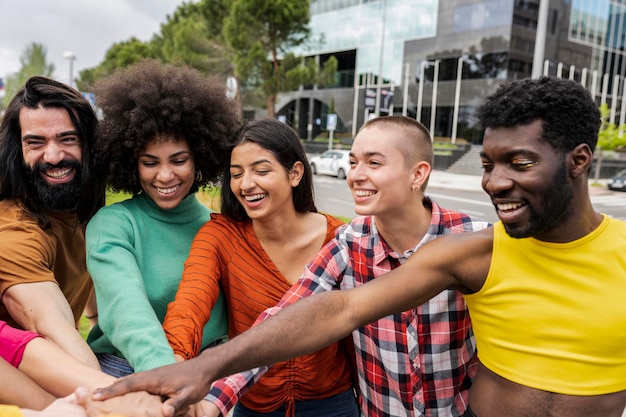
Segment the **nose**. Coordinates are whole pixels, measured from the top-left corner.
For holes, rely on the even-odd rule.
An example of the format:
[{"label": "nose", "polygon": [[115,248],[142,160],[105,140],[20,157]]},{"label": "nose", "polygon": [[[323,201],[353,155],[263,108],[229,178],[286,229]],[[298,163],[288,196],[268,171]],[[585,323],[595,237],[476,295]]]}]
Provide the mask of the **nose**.
[{"label": "nose", "polygon": [[173,176],[174,176],[173,171],[168,165],[161,165],[158,170],[156,178],[159,182],[166,183],[171,180]]},{"label": "nose", "polygon": [[355,163],[351,164],[350,168],[347,174],[347,179],[348,181],[357,182],[364,179],[365,177],[365,171],[363,165],[358,163]]},{"label": "nose", "polygon": [[240,185],[239,185],[242,190],[249,190],[255,187],[256,184],[254,180],[254,176],[249,172],[245,172],[241,175],[240,180]]},{"label": "nose", "polygon": [[57,165],[59,163],[64,159],[66,155],[63,149],[59,144],[54,141],[50,141],[46,146],[44,154],[44,161],[49,164],[53,165]]},{"label": "nose", "polygon": [[494,166],[489,170],[484,171],[482,179],[482,187],[488,194],[492,195],[496,195],[501,192],[508,190],[512,187],[513,181],[508,173],[507,169],[503,167]]}]

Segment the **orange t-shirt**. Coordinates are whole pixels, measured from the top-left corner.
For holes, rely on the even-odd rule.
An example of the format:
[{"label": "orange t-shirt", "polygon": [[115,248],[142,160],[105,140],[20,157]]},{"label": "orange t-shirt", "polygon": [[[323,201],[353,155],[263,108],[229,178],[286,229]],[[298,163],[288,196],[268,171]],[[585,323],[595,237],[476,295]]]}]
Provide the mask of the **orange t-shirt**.
[{"label": "orange t-shirt", "polygon": [[[251,222],[235,222],[220,214],[213,213],[210,220],[200,229],[193,242],[176,298],[169,306],[164,325],[167,337],[175,352],[189,358],[199,354],[202,327],[209,318],[210,309],[222,287],[228,306],[229,334],[231,338],[250,328],[257,318],[265,309],[275,306],[292,284],[284,278],[262,247],[253,230]],[[276,364],[255,384],[246,393],[240,400],[247,407],[260,412],[273,411],[283,404],[329,397],[353,388],[353,361],[354,349],[344,342],[334,344],[314,353]],[[334,217],[326,216],[328,227],[324,244],[334,238],[335,229],[343,223]]]},{"label": "orange t-shirt", "polygon": [[[75,214],[65,213],[54,213],[50,215],[50,226],[44,230],[39,226],[34,218],[30,216],[12,200],[2,200],[0,204],[0,296],[10,287],[18,284],[44,282],[56,282],[59,286],[72,310],[76,323],[79,321],[93,287],[86,265],[84,226],[79,224]],[[10,316],[5,307],[0,302],[0,319],[15,327],[20,327]]]}]

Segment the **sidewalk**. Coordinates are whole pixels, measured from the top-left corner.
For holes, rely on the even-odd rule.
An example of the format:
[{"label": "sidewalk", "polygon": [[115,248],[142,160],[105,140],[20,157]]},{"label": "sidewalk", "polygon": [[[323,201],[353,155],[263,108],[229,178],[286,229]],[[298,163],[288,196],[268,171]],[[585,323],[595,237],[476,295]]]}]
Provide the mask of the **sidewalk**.
[{"label": "sidewalk", "polygon": [[[471,191],[479,191],[484,192],[481,185],[482,176],[451,173],[446,171],[437,170],[433,170],[430,177],[428,187],[446,188],[444,189]],[[590,195],[599,195],[608,194],[612,193],[607,189],[607,179],[599,179],[597,182],[590,178],[589,185]]]}]

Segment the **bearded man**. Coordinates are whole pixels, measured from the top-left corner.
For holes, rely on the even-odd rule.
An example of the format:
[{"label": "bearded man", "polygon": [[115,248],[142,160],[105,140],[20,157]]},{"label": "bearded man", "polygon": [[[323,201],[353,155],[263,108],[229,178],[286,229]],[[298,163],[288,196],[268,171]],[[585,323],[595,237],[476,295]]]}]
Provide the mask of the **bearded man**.
[{"label": "bearded man", "polygon": [[89,102],[75,89],[46,77],[35,76],[30,78],[10,102],[0,124],[0,254],[0,318],[14,326],[41,334],[84,363],[98,367],[96,358],[77,331],[78,322],[90,298],[93,287],[87,271],[85,257],[84,227],[89,219],[104,203],[104,185],[93,173],[91,155],[97,118]]}]

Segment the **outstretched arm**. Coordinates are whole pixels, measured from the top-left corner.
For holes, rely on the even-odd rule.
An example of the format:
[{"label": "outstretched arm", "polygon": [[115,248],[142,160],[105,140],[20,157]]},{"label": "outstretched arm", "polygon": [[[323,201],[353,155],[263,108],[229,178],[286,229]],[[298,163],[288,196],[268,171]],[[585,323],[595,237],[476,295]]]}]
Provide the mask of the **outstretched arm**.
[{"label": "outstretched arm", "polygon": [[73,393],[67,396],[56,400],[42,411],[37,411],[25,409],[21,410],[23,417],[88,417],[86,410],[79,404],[78,399]]},{"label": "outstretched arm", "polygon": [[123,378],[110,387],[99,390],[99,398],[106,398],[131,391],[144,390],[168,397],[164,404],[163,412],[165,416],[178,415],[190,404],[199,401],[208,391],[212,381],[221,377],[269,363],[281,361],[315,351],[348,335],[352,330],[392,313],[403,311],[423,303],[446,288],[456,288],[467,292],[479,289],[488,271],[491,251],[492,231],[487,229],[481,232],[452,235],[437,239],[423,247],[402,266],[385,275],[355,289],[325,292],[300,300],[259,325],[255,326],[224,344],[204,352],[198,357],[188,361]]},{"label": "outstretched arm", "polygon": [[0,379],[0,403],[5,404],[13,404],[21,407],[25,407],[35,409],[42,409],[54,401],[54,397],[43,389],[12,365],[0,357],[0,375],[3,375]]},{"label": "outstretched arm", "polygon": [[64,295],[58,285],[54,282],[35,282],[14,285],[6,290],[2,297],[2,302],[5,306],[14,320],[19,323],[22,328],[41,334],[59,346],[73,357],[95,369],[99,369],[99,364],[94,354],[76,329],[76,325],[72,311]]},{"label": "outstretched arm", "polygon": [[91,389],[109,385],[114,382],[115,378],[80,362],[68,354],[55,344],[44,338],[38,337],[30,341],[26,346],[22,360],[18,369],[44,389],[57,397],[63,397],[73,393],[79,385]]}]

